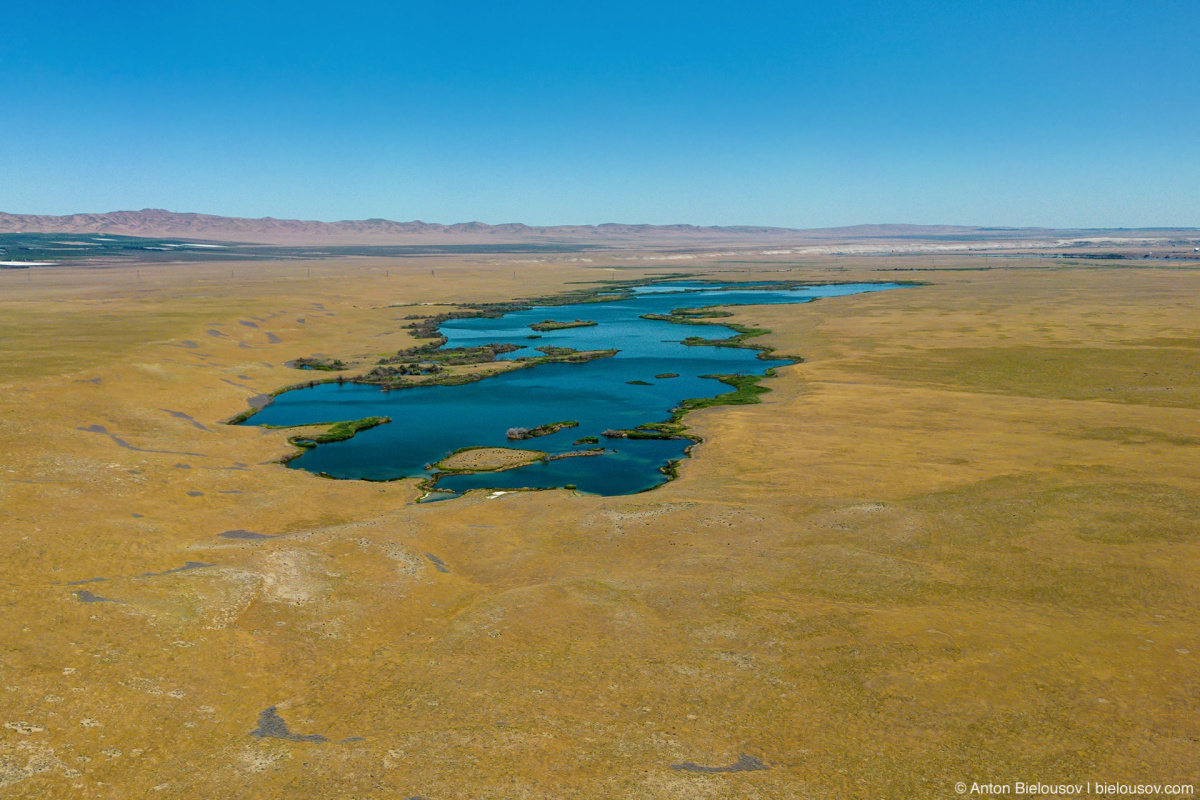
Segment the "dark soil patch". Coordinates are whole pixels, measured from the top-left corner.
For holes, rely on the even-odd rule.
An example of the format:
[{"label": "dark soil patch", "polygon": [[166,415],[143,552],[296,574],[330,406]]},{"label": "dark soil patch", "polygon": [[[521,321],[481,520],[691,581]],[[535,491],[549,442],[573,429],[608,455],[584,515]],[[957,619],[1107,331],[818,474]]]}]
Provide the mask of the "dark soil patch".
[{"label": "dark soil patch", "polygon": [[97,595],[87,590],[78,590],[73,593],[79,601],[85,603],[108,602],[121,602],[119,601]]},{"label": "dark soil patch", "polygon": [[739,757],[738,761],[731,765],[716,767],[699,765],[691,762],[686,762],[671,765],[671,769],[681,771],[704,773],[725,773],[766,770],[770,767],[757,758],[743,754]]},{"label": "dark soil patch", "polygon": [[195,561],[187,561],[183,566],[159,572],[148,572],[142,573],[137,577],[155,577],[184,572],[196,569],[206,568],[216,566],[213,564]]},{"label": "dark soil patch", "polygon": [[220,533],[218,536],[229,539],[240,540],[256,540],[274,538],[273,536],[258,533],[242,529],[235,529]]},{"label": "dark soil patch", "polygon": [[328,741],[327,737],[319,734],[304,735],[291,732],[286,723],[276,712],[276,706],[271,706],[260,713],[257,728],[251,731],[249,735],[261,738],[277,738],[294,741],[323,743]]},{"label": "dark soil patch", "polygon": [[432,563],[437,571],[444,573],[449,573],[450,571],[445,562],[437,556],[427,552],[424,554],[428,560]]}]

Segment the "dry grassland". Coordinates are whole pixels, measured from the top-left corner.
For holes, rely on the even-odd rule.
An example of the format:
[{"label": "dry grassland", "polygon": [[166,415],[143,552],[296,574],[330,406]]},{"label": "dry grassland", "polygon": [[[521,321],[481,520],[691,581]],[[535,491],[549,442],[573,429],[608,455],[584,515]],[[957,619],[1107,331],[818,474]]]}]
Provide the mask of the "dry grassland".
[{"label": "dry grassland", "polygon": [[[558,291],[611,273],[570,263],[355,259],[339,262],[192,265],[0,274],[0,789],[7,797],[350,798],[948,798],[956,781],[1195,782],[1200,756],[1200,269],[1114,269],[1012,260],[992,271],[881,272],[899,259],[759,264],[686,263],[686,269],[737,278],[920,279],[923,288],[736,311],[735,321],[773,329],[766,342],[807,361],[781,370],[760,405],[704,409],[687,420],[705,438],[674,483],[640,496],[597,498],[558,490],[414,505],[415,483],[332,482],[278,465],[289,432],[221,425],[253,397],[304,378],[281,364],[298,356],[365,358],[412,344],[400,319],[428,302],[503,300]],[[704,773],[672,765],[731,766],[747,754],[767,769]],[[656,269],[615,271],[628,279]]]},{"label": "dry grassland", "polygon": [[436,465],[439,469],[450,470],[490,471],[508,469],[529,464],[544,458],[547,454],[541,451],[491,447],[480,447],[456,453],[442,460]]}]

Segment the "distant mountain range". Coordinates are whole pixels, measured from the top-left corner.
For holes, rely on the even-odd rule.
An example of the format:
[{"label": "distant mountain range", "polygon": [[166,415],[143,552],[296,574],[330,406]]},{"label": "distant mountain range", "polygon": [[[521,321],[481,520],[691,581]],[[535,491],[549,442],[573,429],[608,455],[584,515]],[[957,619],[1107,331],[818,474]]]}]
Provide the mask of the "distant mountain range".
[{"label": "distant mountain range", "polygon": [[252,219],[148,209],[141,210],[49,216],[0,213],[0,233],[39,233],[106,234],[288,244],[313,243],[382,244],[558,242],[643,245],[688,243],[753,242],[807,243],[888,239],[1009,238],[1051,233],[1045,230],[896,225],[876,225],[807,230],[754,226],[722,226],[611,224],[539,227],[516,223],[494,225],[472,222],[445,225],[417,221],[401,222],[379,219],[327,222],[261,218]]},{"label": "distant mountain range", "polygon": [[568,244],[628,247],[735,245],[781,245],[786,246],[885,243],[903,244],[923,242],[968,247],[974,242],[1006,243],[1010,246],[1049,241],[1098,243],[1105,240],[1128,242],[1196,237],[1197,229],[1069,230],[1038,228],[896,225],[870,225],[817,229],[796,229],[758,226],[719,226],[616,224],[554,226],[544,227],[513,223],[495,225],[473,222],[445,225],[418,221],[402,222],[379,219],[330,222],[259,218],[242,218],[148,209],[141,210],[49,216],[0,213],[0,233],[102,234],[282,245],[438,245],[461,244]]}]

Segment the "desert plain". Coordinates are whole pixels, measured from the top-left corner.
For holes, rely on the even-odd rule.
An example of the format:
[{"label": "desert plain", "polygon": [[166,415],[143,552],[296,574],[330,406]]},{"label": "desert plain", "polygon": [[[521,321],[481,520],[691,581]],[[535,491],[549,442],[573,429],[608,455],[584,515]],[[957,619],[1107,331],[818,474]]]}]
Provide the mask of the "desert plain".
[{"label": "desert plain", "polygon": [[[957,783],[1092,782],[1195,784],[1200,758],[1200,264],[1193,260],[1051,259],[1034,254],[727,254],[709,249],[676,260],[501,254],[60,266],[0,272],[0,790],[6,797],[153,798],[951,798]],[[699,409],[684,421],[702,439],[676,480],[643,494],[602,498],[566,490],[470,495],[421,505],[417,484],[329,480],[282,465],[289,432],[226,424],[255,398],[301,380],[284,362],[303,356],[366,361],[414,344],[403,317],[458,303],[501,302],[677,273],[723,280],[912,281],[912,288],[787,305],[733,308],[733,321],[772,331],[759,341],[804,361],[778,370],[760,404]]]}]

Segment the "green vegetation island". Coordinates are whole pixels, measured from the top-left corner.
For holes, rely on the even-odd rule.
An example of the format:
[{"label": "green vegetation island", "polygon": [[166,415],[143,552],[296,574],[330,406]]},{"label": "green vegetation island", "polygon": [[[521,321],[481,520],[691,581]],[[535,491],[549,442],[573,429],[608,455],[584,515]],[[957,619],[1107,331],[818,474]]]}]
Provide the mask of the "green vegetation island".
[{"label": "green vegetation island", "polygon": [[555,422],[537,426],[533,428],[515,427],[507,429],[506,436],[509,440],[523,440],[552,434],[561,430],[578,427],[578,420]]}]

